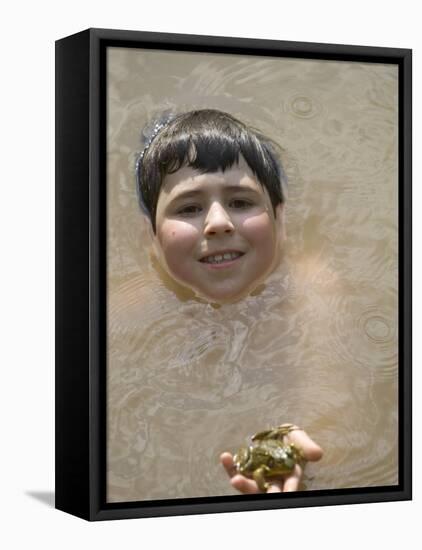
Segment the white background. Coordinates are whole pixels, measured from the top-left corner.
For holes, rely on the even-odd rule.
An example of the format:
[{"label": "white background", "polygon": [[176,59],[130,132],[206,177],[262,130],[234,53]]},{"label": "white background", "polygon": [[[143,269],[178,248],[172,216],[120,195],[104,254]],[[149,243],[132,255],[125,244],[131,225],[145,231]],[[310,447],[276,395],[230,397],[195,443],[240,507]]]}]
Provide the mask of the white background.
[{"label": "white background", "polygon": [[[422,513],[420,460],[421,456],[420,430],[421,400],[417,398],[420,390],[420,330],[415,320],[414,341],[414,502],[406,502],[313,508],[89,523],[53,509],[54,473],[54,41],[89,27],[94,27],[287,40],[412,48],[414,52],[414,129],[420,127],[421,61],[422,44],[417,3],[410,0],[395,2],[360,0],[349,2],[324,0],[233,2],[227,0],[189,1],[103,0],[58,2],[28,1],[2,7],[0,106],[1,174],[0,223],[1,253],[0,284],[1,337],[0,428],[0,546],[7,549],[22,548],[90,548],[112,549],[132,546],[142,548],[236,548],[247,549],[268,548],[367,549],[377,546],[387,549],[418,546]],[[421,233],[421,217],[415,211],[414,310],[421,302],[418,244]],[[414,205],[420,204],[420,139],[414,135]]]}]

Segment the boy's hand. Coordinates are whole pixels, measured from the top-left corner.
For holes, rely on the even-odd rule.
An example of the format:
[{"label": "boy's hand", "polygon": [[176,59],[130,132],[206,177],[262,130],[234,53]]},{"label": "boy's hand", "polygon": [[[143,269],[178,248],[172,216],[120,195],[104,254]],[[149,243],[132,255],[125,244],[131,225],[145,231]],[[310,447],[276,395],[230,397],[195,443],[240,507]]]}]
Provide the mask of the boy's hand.
[{"label": "boy's hand", "polygon": [[[242,493],[246,494],[261,493],[260,489],[255,481],[237,473],[233,460],[233,456],[227,452],[223,452],[220,457],[221,462],[230,478],[231,485]],[[293,443],[299,447],[302,451],[304,456],[307,461],[317,461],[321,459],[323,452],[321,448],[308,436],[304,430],[298,429],[294,429],[285,436],[283,440],[285,444]],[[297,463],[292,473],[276,481],[272,481],[267,493],[280,492],[290,492],[298,490],[299,484],[303,474],[303,468]]]}]

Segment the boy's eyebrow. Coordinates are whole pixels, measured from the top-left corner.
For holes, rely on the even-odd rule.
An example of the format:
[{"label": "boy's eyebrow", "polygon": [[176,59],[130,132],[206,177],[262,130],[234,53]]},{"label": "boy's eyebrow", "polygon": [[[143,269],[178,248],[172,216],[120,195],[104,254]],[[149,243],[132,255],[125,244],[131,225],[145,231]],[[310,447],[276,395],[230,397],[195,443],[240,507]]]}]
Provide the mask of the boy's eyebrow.
[{"label": "boy's eyebrow", "polygon": [[[223,187],[223,192],[249,192],[259,194],[259,191],[247,185],[229,185]],[[193,189],[182,191],[174,197],[174,200],[183,199],[192,197],[204,194],[204,190],[202,188]]]},{"label": "boy's eyebrow", "polygon": [[254,193],[259,194],[259,191],[256,189],[247,185],[245,185],[239,184],[241,185],[230,185],[224,188],[226,190],[232,192],[237,192],[235,191],[244,192],[250,192]]}]

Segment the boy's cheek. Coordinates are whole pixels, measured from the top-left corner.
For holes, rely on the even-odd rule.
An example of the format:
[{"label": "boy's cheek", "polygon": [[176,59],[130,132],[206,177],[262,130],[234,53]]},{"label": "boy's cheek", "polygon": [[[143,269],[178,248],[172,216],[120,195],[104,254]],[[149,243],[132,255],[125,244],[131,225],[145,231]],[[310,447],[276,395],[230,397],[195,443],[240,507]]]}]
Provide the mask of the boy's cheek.
[{"label": "boy's cheek", "polygon": [[277,236],[278,228],[274,221],[266,212],[265,213],[252,217],[245,221],[243,228],[243,233],[247,238],[254,251],[254,258],[257,263],[264,272],[268,269],[270,269],[278,262],[280,253],[279,240]]},{"label": "boy's cheek", "polygon": [[168,221],[163,223],[157,232],[157,245],[168,260],[173,259],[178,259],[179,262],[185,254],[186,255],[191,252],[197,241],[198,235],[198,231],[189,223]]},{"label": "boy's cheek", "polygon": [[266,212],[250,217],[243,222],[243,231],[250,237],[250,241],[256,244],[264,243],[268,244],[274,240],[276,229],[275,225]]}]

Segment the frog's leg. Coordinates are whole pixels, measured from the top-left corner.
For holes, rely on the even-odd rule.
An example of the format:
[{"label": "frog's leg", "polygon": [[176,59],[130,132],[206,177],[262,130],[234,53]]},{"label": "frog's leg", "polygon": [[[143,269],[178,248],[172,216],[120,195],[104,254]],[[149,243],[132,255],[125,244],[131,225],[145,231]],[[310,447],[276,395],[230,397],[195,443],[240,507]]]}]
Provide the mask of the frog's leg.
[{"label": "frog's leg", "polygon": [[300,428],[292,424],[287,424],[279,425],[278,427],[273,429],[273,433],[276,434],[274,437],[282,438],[290,433],[290,432],[295,430],[299,430]]},{"label": "frog's leg", "polygon": [[272,439],[277,440],[282,440],[284,436],[288,435],[292,430],[301,429],[292,424],[284,424],[274,428],[256,433],[251,438],[252,441],[256,441]]},{"label": "frog's leg", "polygon": [[259,432],[253,435],[251,438],[252,441],[258,441],[272,439],[278,439],[280,435],[280,432],[278,428],[274,428],[276,429],[272,429]]},{"label": "frog's leg", "polygon": [[267,430],[259,432],[255,434],[251,437],[251,440],[254,441],[266,439],[273,433],[273,432],[272,428],[271,430]]},{"label": "frog's leg", "polygon": [[266,466],[262,465],[253,472],[253,478],[262,492],[266,492],[270,486],[270,485],[266,480],[264,475],[268,473],[272,470]]}]

